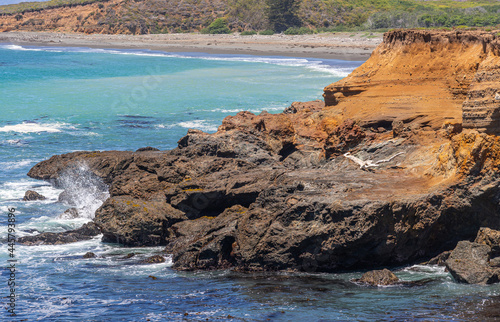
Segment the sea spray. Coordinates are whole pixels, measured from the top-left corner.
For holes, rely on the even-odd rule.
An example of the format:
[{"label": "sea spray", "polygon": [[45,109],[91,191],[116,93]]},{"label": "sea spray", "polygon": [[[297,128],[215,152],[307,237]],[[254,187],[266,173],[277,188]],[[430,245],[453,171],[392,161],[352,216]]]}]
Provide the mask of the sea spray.
[{"label": "sea spray", "polygon": [[66,169],[60,176],[57,181],[57,186],[65,190],[59,196],[59,201],[69,206],[76,208],[77,216],[74,212],[65,212],[58,218],[66,219],[78,217],[82,218],[93,219],[96,211],[109,196],[108,187],[101,178],[94,174],[85,163],[79,163]]}]

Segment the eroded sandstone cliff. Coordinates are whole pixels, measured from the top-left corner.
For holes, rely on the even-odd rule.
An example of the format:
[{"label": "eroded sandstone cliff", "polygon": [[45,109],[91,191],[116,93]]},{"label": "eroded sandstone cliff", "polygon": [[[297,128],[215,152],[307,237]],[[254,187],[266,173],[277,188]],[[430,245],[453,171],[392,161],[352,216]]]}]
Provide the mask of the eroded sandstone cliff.
[{"label": "eroded sandstone cliff", "polygon": [[455,30],[448,31],[402,30],[385,33],[383,42],[372,54],[367,62],[344,79],[325,88],[325,102],[333,114],[341,113],[343,117],[351,118],[362,124],[388,127],[394,122],[400,122],[415,127],[426,126],[434,130],[441,128],[444,123],[463,123],[464,128],[474,128],[494,134],[500,130],[499,118],[500,100],[500,34],[496,32]]},{"label": "eroded sandstone cliff", "polygon": [[170,151],[104,152],[79,152],[53,157],[36,165],[27,175],[63,186],[60,176],[85,163],[90,176],[96,176],[109,186],[110,197],[96,213],[94,221],[103,232],[105,241],[119,242],[129,246],[165,245],[167,253],[173,254],[175,268],[184,270],[231,268],[242,270],[262,270],[335,271],[412,263],[454,248],[458,241],[474,237],[480,227],[500,228],[500,140],[497,136],[471,129],[462,129],[462,105],[477,78],[478,70],[487,70],[486,61],[494,61],[495,50],[485,51],[480,39],[486,39],[483,32],[468,32],[451,37],[451,32],[420,31],[395,31],[386,34],[385,41],[371,58],[347,78],[325,88],[325,102],[295,103],[280,114],[242,112],[226,118],[214,135],[191,129],[178,143],[178,147]]}]

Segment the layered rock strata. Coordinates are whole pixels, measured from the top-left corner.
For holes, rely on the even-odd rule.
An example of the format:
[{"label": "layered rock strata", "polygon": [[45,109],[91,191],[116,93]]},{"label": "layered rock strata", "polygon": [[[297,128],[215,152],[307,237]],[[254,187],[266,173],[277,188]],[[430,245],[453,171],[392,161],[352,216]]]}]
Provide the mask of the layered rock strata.
[{"label": "layered rock strata", "polygon": [[324,91],[325,102],[331,113],[341,113],[343,117],[351,118],[366,125],[390,127],[393,122],[400,122],[413,126],[426,126],[432,129],[439,129],[444,122],[453,123],[463,123],[464,128],[473,128],[483,132],[496,133],[500,130],[500,52],[500,36],[499,32],[473,31],[449,31],[401,30],[385,33],[383,42],[372,54],[369,60],[347,77],[326,87]]}]

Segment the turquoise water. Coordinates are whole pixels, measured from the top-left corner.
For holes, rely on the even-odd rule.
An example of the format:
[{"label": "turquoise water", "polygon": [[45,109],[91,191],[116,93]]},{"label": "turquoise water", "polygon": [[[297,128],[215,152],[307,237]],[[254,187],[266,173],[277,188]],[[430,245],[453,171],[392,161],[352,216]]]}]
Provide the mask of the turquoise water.
[{"label": "turquoise water", "polygon": [[[81,191],[76,205],[84,210],[80,218],[65,219],[58,216],[70,206],[56,202],[60,191],[46,183],[30,179],[25,175],[34,164],[53,155],[80,150],[135,150],[146,145],[171,150],[190,127],[214,133],[224,117],[242,111],[279,113],[292,102],[319,99],[324,86],[345,76],[362,62],[273,57],[210,55],[197,53],[171,54],[147,51],[130,51],[68,48],[23,47],[0,43],[0,210],[0,260],[5,268],[10,255],[6,241],[8,208],[16,208],[16,237],[47,231],[58,232],[78,227],[89,220],[100,203],[90,191]],[[172,271],[170,262],[145,266],[137,263],[142,259],[162,250],[159,248],[125,248],[112,244],[103,244],[96,238],[89,241],[57,246],[15,246],[16,271],[17,319],[9,317],[6,311],[0,311],[0,320],[55,321],[173,321],[193,320],[256,321],[397,321],[406,320],[435,321],[468,320],[467,312],[480,312],[491,298],[500,295],[500,288],[457,285],[443,268],[431,266],[402,267],[396,274],[405,281],[427,280],[423,285],[405,287],[367,288],[349,282],[362,273],[336,274],[237,274],[229,271],[189,273]],[[22,203],[21,199],[27,189],[33,189],[48,197],[45,201]],[[9,270],[3,268],[0,280],[3,308],[7,302]],[[80,257],[89,250],[99,257],[85,260]],[[139,253],[127,260],[125,254]]]}]

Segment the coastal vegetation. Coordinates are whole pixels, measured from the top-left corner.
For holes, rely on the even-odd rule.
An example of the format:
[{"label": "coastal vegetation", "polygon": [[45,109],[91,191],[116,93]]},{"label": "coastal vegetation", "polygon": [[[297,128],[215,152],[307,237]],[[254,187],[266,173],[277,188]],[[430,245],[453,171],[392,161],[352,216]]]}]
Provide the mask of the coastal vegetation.
[{"label": "coastal vegetation", "polygon": [[[171,0],[51,0],[44,2],[24,2],[19,4],[0,6],[0,29],[9,30],[51,30],[96,33],[128,33],[137,34],[183,32],[226,33],[270,30],[290,34],[304,34],[317,32],[378,30],[383,31],[394,28],[450,28],[459,26],[478,27],[496,26],[500,24],[500,2],[492,0],[462,1],[443,0],[433,1],[411,0],[349,0],[218,0],[214,1],[200,0],[175,1]],[[71,8],[75,11],[61,10],[57,11],[58,8]]]}]

